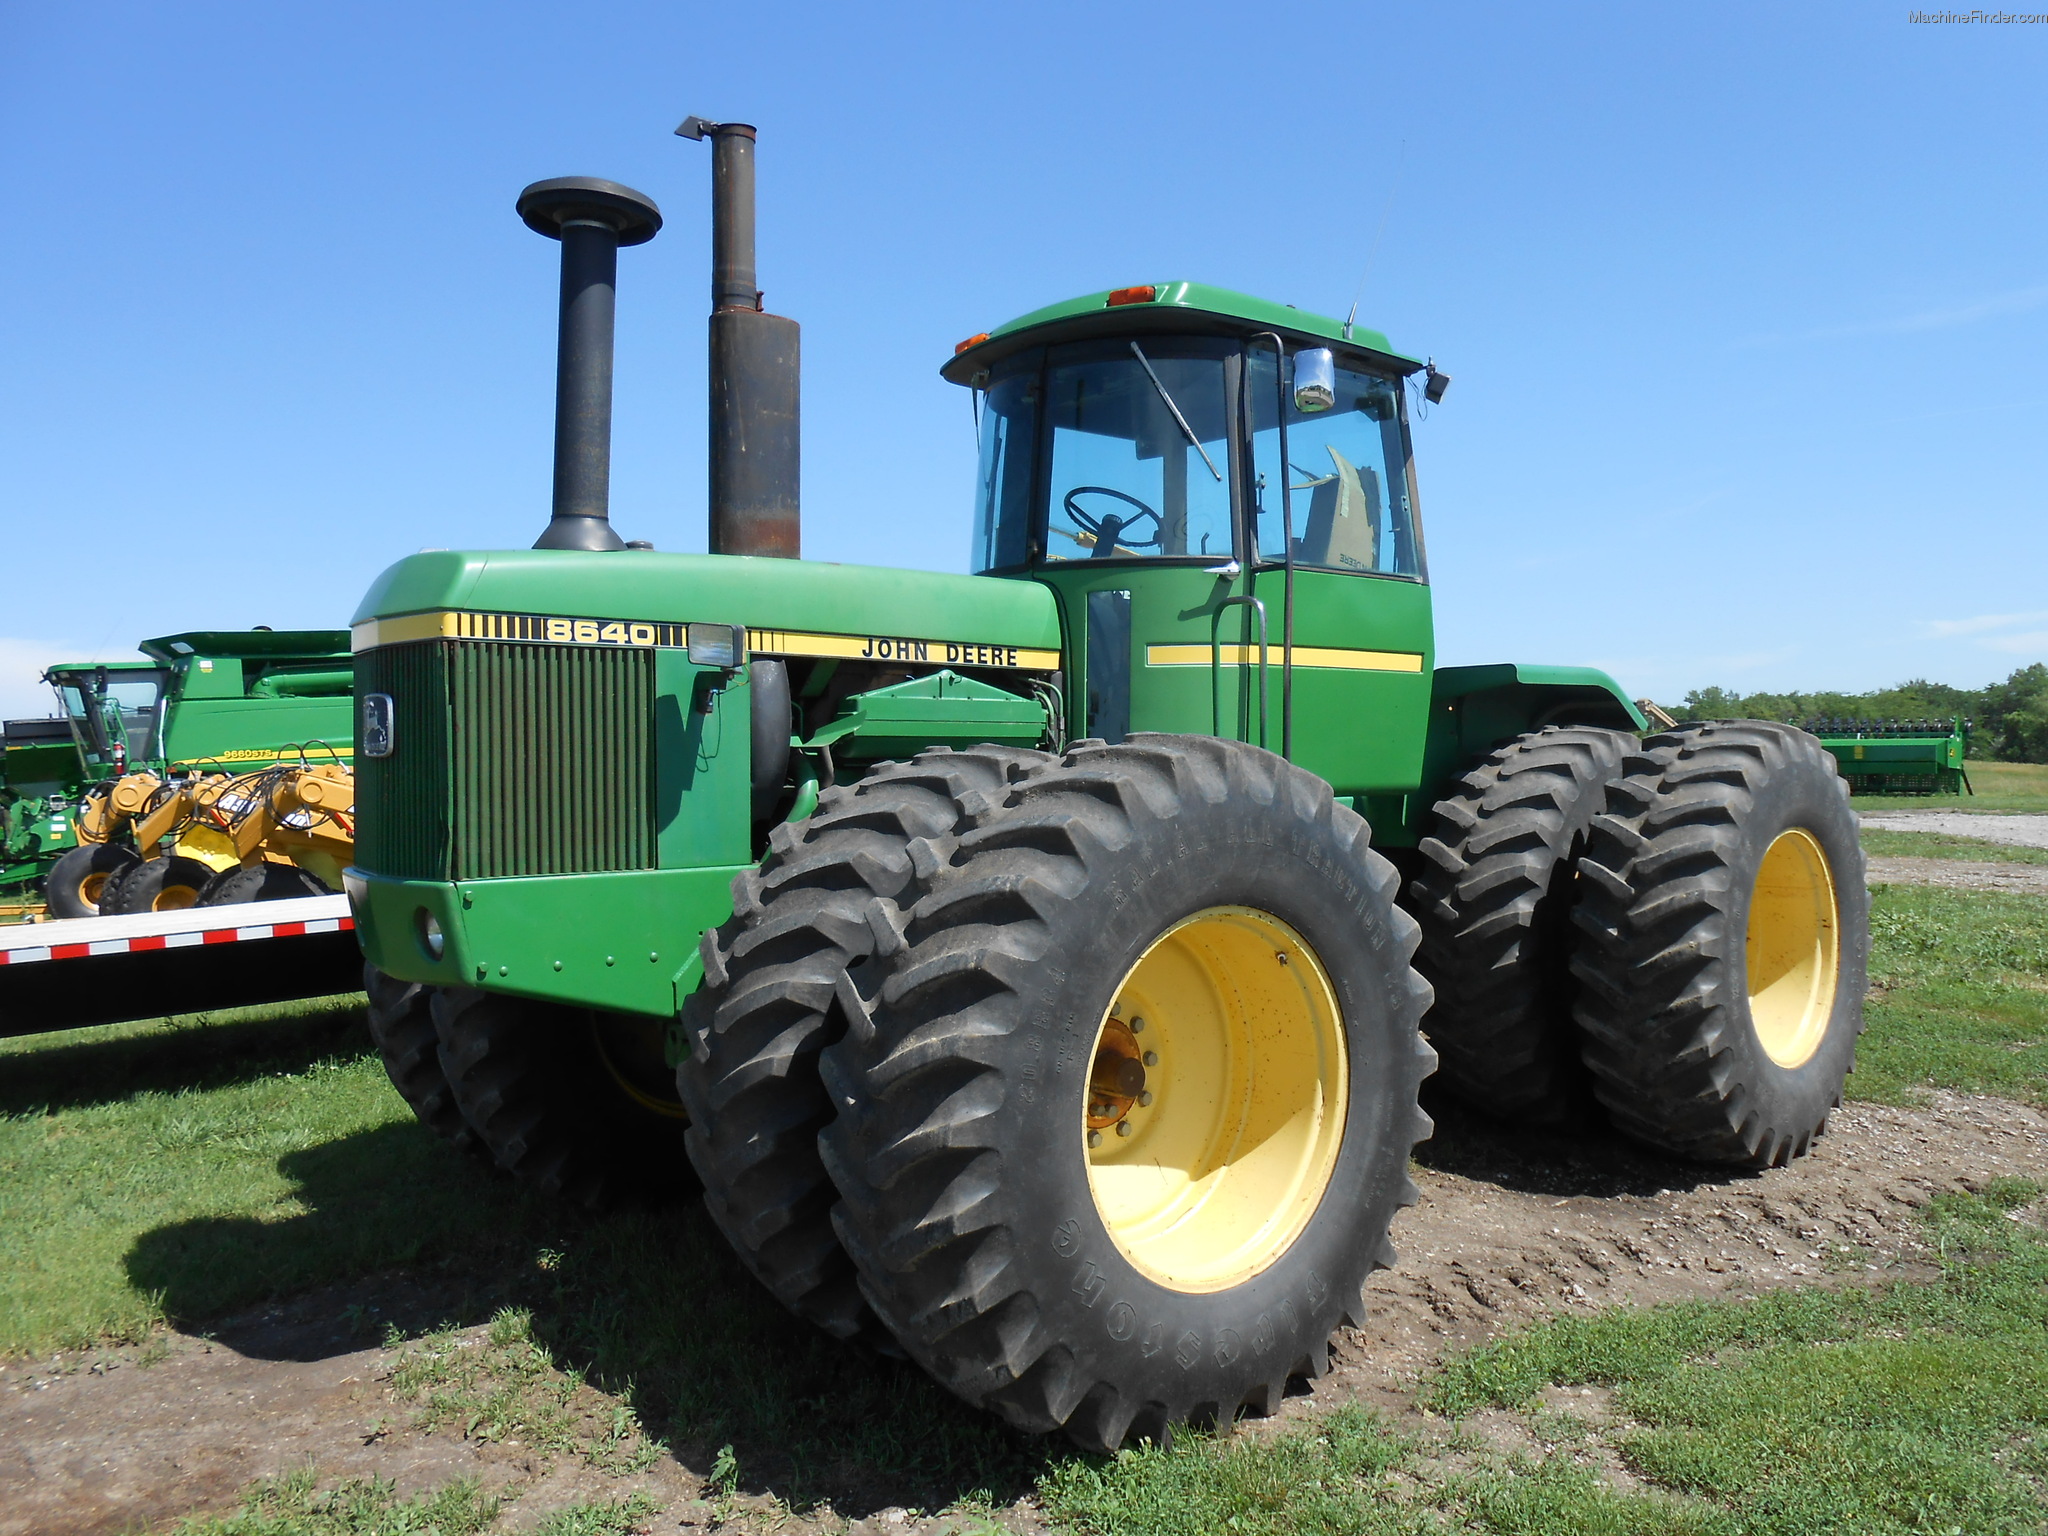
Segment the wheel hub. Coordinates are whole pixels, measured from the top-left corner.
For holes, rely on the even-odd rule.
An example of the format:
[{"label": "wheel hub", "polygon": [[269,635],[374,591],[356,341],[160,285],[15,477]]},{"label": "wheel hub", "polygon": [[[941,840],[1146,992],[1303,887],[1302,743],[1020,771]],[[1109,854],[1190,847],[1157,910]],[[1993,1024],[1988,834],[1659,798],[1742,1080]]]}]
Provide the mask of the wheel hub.
[{"label": "wheel hub", "polygon": [[1748,999],[1752,1026],[1766,1054],[1780,1067],[1795,1069],[1811,1059],[1827,1033],[1836,998],[1840,945],[1839,905],[1826,855],[1811,832],[1795,827],[1775,838],[1760,864],[1752,893],[1745,938]]},{"label": "wheel hub", "polygon": [[1346,1039],[1337,999],[1320,960],[1298,932],[1269,913],[1246,907],[1218,907],[1186,917],[1153,942],[1129,971],[1097,1029],[1081,1129],[1094,1203],[1115,1243],[1137,1268],[1168,1288],[1196,1294],[1228,1289],[1273,1265],[1305,1228],[1329,1185],[1342,1141],[1350,1088]]}]

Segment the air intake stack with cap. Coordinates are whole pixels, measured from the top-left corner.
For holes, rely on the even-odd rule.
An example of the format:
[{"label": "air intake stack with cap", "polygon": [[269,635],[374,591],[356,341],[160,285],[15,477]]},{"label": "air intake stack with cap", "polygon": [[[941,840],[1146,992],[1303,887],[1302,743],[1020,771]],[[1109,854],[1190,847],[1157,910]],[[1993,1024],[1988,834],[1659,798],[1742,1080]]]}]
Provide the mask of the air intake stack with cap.
[{"label": "air intake stack with cap", "polygon": [[713,123],[692,115],[675,132],[680,136],[713,142],[713,309],[710,319],[709,549],[712,553],[800,558],[800,329],[796,321],[763,312],[757,281],[755,235],[755,127],[741,123]]},{"label": "air intake stack with cap", "polygon": [[562,250],[553,508],[552,520],[534,547],[555,550],[617,551],[628,547],[611,526],[608,516],[617,249],[650,241],[662,225],[661,215],[652,200],[626,186],[596,178],[568,177],[536,182],[521,193],[516,208],[523,221],[537,232],[560,241]]}]

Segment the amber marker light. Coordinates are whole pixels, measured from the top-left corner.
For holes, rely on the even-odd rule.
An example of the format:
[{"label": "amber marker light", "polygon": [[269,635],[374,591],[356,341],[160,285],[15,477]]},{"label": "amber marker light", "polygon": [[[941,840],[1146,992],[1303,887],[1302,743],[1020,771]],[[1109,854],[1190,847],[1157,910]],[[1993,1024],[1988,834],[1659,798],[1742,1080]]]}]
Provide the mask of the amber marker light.
[{"label": "amber marker light", "polygon": [[989,339],[990,333],[979,333],[956,344],[954,351],[956,356],[977,345]]},{"label": "amber marker light", "polygon": [[1155,302],[1157,298],[1157,289],[1155,285],[1139,285],[1110,291],[1105,304],[1112,307],[1131,304]]}]

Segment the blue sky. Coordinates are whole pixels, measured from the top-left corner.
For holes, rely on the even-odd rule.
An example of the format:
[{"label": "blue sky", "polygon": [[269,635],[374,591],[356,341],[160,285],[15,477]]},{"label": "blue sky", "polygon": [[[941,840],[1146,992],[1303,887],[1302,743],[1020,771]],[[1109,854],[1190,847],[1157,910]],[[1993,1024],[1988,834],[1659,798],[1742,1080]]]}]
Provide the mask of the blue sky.
[{"label": "blue sky", "polygon": [[555,253],[511,212],[523,184],[562,173],[611,176],[660,201],[667,229],[621,259],[613,517],[627,536],[702,549],[708,152],[669,133],[686,112],[761,125],[762,279],[770,307],[805,324],[805,546],[812,558],[964,569],[973,447],[967,397],[935,376],[954,341],[1044,302],[1105,286],[1189,276],[1340,315],[1364,281],[1360,317],[1457,380],[1415,435],[1443,661],[1589,661],[1666,700],[1694,686],[1870,688],[1919,674],[1970,686],[2048,656],[2048,26],[1912,25],[1902,5],[980,6],[98,5],[0,8],[0,157],[12,220],[0,253],[0,712],[41,712],[33,673],[54,656],[122,656],[142,636],[195,627],[341,625],[378,569],[418,546],[526,546],[545,521],[549,482]]}]

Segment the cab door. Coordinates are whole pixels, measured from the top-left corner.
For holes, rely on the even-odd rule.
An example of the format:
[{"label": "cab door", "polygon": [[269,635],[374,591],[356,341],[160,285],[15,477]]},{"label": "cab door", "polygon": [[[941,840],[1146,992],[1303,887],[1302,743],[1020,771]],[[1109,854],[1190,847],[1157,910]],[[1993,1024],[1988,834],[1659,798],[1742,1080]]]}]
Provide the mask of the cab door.
[{"label": "cab door", "polygon": [[[1276,384],[1273,353],[1255,347],[1248,353],[1244,414],[1250,449],[1247,540],[1260,554],[1252,589],[1271,617],[1270,680],[1284,718],[1269,744],[1277,750],[1291,734],[1291,757],[1380,819],[1401,819],[1400,800],[1419,784],[1434,660],[1432,623],[1400,380],[1359,368],[1335,366],[1332,404],[1304,413],[1290,396],[1284,400],[1285,456],[1282,452],[1283,399]],[[1292,552],[1292,667],[1286,665],[1289,610],[1287,557]]]}]

